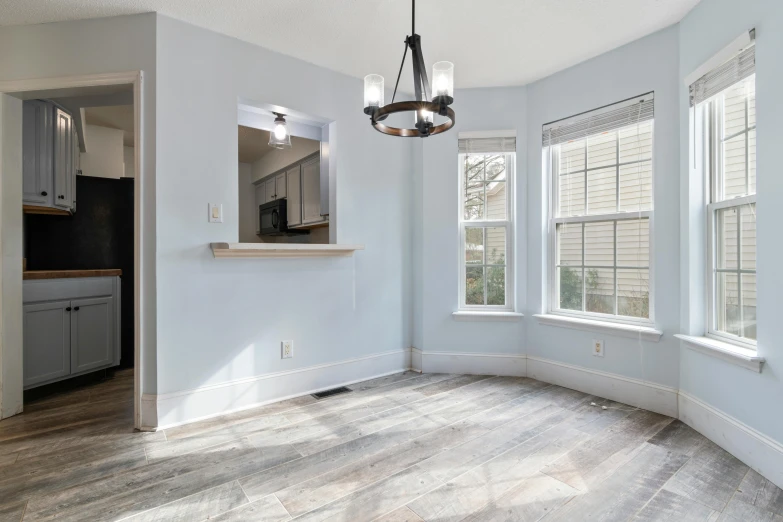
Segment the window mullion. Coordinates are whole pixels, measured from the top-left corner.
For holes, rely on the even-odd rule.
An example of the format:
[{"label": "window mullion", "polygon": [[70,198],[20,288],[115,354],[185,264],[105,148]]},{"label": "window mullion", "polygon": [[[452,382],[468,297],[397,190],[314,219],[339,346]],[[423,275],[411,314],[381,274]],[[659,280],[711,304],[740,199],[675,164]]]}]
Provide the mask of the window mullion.
[{"label": "window mullion", "polygon": [[582,271],[582,312],[586,311],[586,303],[587,299],[586,288],[585,251],[585,223],[582,223],[581,227],[582,245],[581,267]]},{"label": "window mullion", "polygon": [[618,266],[617,257],[617,221],[614,221],[613,225],[614,243],[613,251],[614,279],[614,314],[618,316],[619,310],[619,306],[618,302],[619,298],[619,290],[617,270],[617,264]]}]

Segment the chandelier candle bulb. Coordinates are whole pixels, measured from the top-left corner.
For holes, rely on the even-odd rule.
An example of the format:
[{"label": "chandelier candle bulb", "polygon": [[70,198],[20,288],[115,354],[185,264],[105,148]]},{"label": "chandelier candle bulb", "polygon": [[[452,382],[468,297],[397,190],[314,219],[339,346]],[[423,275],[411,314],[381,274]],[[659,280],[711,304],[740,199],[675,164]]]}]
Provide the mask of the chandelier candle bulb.
[{"label": "chandelier candle bulb", "polygon": [[454,64],[447,61],[440,61],[433,64],[433,101],[439,102],[441,97],[445,98],[447,105],[453,101],[454,89]]},{"label": "chandelier candle bulb", "polygon": [[365,112],[368,113],[373,110],[378,109],[384,105],[384,79],[382,76],[375,74],[370,74],[364,77],[364,104]]}]

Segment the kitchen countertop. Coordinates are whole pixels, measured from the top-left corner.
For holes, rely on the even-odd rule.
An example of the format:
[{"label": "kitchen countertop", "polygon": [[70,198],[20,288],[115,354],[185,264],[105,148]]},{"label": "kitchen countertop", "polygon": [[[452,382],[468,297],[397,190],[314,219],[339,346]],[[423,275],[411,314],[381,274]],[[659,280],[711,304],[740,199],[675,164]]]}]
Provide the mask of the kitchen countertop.
[{"label": "kitchen countertop", "polygon": [[71,278],[102,277],[122,276],[122,269],[95,269],[93,270],[39,270],[23,271],[23,280],[33,280],[50,279]]}]

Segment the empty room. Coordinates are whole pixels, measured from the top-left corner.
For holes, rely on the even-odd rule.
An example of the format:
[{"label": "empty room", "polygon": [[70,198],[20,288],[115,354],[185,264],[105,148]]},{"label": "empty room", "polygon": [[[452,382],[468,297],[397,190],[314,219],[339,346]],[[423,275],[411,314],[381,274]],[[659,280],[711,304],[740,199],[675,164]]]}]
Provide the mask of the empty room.
[{"label": "empty room", "polygon": [[783,317],[783,277],[773,265],[783,257],[783,243],[774,223],[783,221],[783,173],[772,160],[783,142],[783,102],[783,3],[778,0],[278,0],[242,1],[0,0],[0,521],[349,521],[354,522],[543,521],[783,522],[783,344],[773,328]]}]

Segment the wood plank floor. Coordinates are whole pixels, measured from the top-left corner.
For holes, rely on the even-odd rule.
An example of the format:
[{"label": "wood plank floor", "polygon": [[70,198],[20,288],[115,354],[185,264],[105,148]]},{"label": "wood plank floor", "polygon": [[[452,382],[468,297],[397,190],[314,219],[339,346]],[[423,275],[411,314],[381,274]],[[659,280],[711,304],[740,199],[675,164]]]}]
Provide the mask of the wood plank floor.
[{"label": "wood plank floor", "polygon": [[678,420],[527,378],[401,373],[352,385],[352,392],[320,400],[306,396],[155,433],[132,431],[132,372],[124,371],[107,381],[26,405],[24,414],[0,422],[0,522],[24,520],[237,521],[333,520],[402,522],[407,521],[664,521],[783,522],[783,491]]}]

